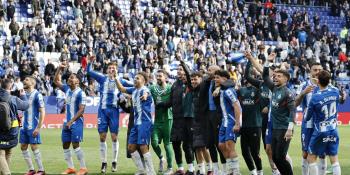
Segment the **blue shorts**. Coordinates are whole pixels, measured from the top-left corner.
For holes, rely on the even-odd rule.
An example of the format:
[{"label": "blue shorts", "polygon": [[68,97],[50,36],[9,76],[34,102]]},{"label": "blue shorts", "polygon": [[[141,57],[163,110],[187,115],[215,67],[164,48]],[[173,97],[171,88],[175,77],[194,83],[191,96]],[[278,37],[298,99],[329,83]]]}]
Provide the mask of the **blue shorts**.
[{"label": "blue shorts", "polygon": [[98,111],[98,132],[101,133],[107,133],[109,127],[110,132],[113,133],[118,134],[119,130],[119,109],[114,107],[109,107],[111,108],[103,109],[99,108]]},{"label": "blue shorts", "polygon": [[225,143],[227,141],[231,140],[235,142],[236,143],[237,138],[239,134],[238,133],[234,133],[233,131],[234,123],[230,123],[226,126],[228,127],[224,127],[222,123],[219,130],[219,143]]},{"label": "blue shorts", "polygon": [[83,124],[79,123],[76,123],[72,125],[70,129],[67,129],[64,123],[62,131],[61,139],[63,143],[69,142],[73,142],[77,143],[78,142],[82,142],[83,140]]},{"label": "blue shorts", "polygon": [[265,135],[265,142],[266,146],[268,144],[272,144],[272,123],[270,120],[267,125],[266,133],[264,133]]},{"label": "blue shorts", "polygon": [[29,130],[21,129],[20,130],[20,135],[19,142],[22,144],[41,144],[41,140],[40,133],[35,137],[33,137],[33,133],[34,129]]},{"label": "blue shorts", "polygon": [[308,151],[311,155],[312,154],[319,156],[329,155],[330,156],[334,156],[338,154],[339,140],[338,132],[337,130],[333,130],[331,131],[320,133],[316,131],[314,131],[311,137],[308,149]]},{"label": "blue shorts", "polygon": [[303,151],[307,152],[308,150],[309,145],[311,137],[313,133],[313,130],[315,129],[311,128],[302,127],[301,130],[301,135],[302,151]]},{"label": "blue shorts", "polygon": [[150,122],[146,122],[148,123],[143,123],[140,125],[135,125],[131,128],[128,141],[128,144],[147,145],[151,144],[150,143],[151,136],[153,128],[153,124]]}]

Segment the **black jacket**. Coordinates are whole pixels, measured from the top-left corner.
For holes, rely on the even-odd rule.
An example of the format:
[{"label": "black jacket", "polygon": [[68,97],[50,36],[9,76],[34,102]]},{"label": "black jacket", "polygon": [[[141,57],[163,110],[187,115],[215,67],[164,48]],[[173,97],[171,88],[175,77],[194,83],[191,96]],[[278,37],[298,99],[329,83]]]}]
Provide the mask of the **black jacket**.
[{"label": "black jacket", "polygon": [[[19,98],[15,96],[9,95],[11,94],[4,89],[0,88],[0,101],[10,101],[10,116],[12,120],[13,121],[17,120],[18,115],[17,110],[19,110],[23,111],[28,109],[29,105],[27,101],[27,97],[24,95]],[[0,132],[0,149],[7,149],[15,147],[18,143],[18,138],[19,128],[18,126],[14,126],[8,131],[4,132]]]}]

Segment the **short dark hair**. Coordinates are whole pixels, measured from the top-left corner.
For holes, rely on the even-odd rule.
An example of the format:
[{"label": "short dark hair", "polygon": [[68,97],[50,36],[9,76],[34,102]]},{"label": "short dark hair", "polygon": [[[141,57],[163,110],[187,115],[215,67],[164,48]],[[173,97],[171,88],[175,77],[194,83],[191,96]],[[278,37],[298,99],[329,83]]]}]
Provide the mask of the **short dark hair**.
[{"label": "short dark hair", "polygon": [[192,75],[189,77],[198,77],[202,78],[202,76],[203,76],[201,72],[197,71],[190,74]]},{"label": "short dark hair", "polygon": [[226,77],[224,78],[230,79],[230,76],[228,71],[224,70],[218,70],[216,71],[215,71],[214,75],[217,75],[221,77]]},{"label": "short dark hair", "polygon": [[290,78],[290,74],[287,70],[279,69],[275,71],[275,73],[279,73],[286,77],[287,77],[288,81]]},{"label": "short dark hair", "polygon": [[161,69],[157,71],[157,73],[161,73],[167,77],[168,77],[168,74],[165,70]]},{"label": "short dark hair", "polygon": [[313,62],[311,63],[310,64],[310,68],[314,66],[322,66],[322,64],[318,62]]},{"label": "short dark hair", "polygon": [[11,86],[12,80],[8,78],[4,79],[1,81],[1,88],[6,89],[6,90],[11,89]]},{"label": "short dark hair", "polygon": [[323,87],[329,86],[327,85],[330,83],[331,75],[327,70],[322,70],[322,71],[318,73],[318,78],[319,84]]},{"label": "short dark hair", "polygon": [[149,83],[148,82],[148,76],[146,72],[140,71],[142,72],[138,72],[137,75],[141,75],[144,79],[145,80],[145,84]]}]

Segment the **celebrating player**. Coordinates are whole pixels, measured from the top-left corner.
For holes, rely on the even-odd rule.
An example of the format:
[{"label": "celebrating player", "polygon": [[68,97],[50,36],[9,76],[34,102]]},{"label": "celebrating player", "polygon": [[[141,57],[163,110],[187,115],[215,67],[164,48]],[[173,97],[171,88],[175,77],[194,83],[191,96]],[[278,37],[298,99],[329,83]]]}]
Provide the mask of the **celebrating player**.
[{"label": "celebrating player", "polygon": [[[42,94],[34,88],[36,84],[36,78],[27,76],[23,82],[23,86],[27,93],[28,103],[30,104],[28,109],[24,113],[24,118],[22,121],[22,127],[20,131],[20,140],[22,153],[23,157],[27,164],[29,170],[25,175],[44,175],[45,171],[43,165],[40,151],[38,145],[41,144],[40,130],[44,119],[45,113],[44,102]],[[29,143],[32,151],[33,151],[34,157],[38,167],[38,172],[35,171],[30,152],[28,150],[28,145]]]},{"label": "celebrating player", "polygon": [[[151,113],[151,106],[153,101],[151,94],[149,90],[145,85],[148,79],[147,74],[143,72],[139,72],[135,77],[134,82],[134,87],[125,88],[121,83],[119,79],[117,79],[117,86],[120,91],[124,93],[132,94],[133,109],[134,115],[134,125],[130,132],[128,144],[128,149],[131,153],[132,158],[138,170],[137,174],[147,174],[154,175],[156,174],[153,167],[152,158],[151,154],[148,147],[150,141],[153,125]],[[137,146],[139,146],[144,158],[145,166],[144,168],[139,152],[137,150]]]},{"label": "celebrating player", "polygon": [[286,175],[293,175],[292,165],[286,160],[287,153],[289,148],[289,145],[293,135],[293,128],[294,126],[295,112],[294,95],[286,86],[290,76],[288,72],[284,70],[276,70],[273,79],[273,83],[269,75],[269,62],[266,60],[265,65],[263,72],[263,76],[264,82],[267,86],[272,92],[270,112],[272,123],[272,141],[271,145],[272,149],[272,158],[281,174]]},{"label": "celebrating player", "polygon": [[[310,140],[311,137],[313,132],[313,127],[312,120],[306,121],[305,118],[306,110],[310,101],[312,95],[316,93],[319,89],[317,86],[317,75],[322,69],[322,67],[320,63],[314,63],[309,67],[311,68],[310,73],[310,77],[309,81],[305,82],[301,86],[300,94],[296,97],[295,104],[297,106],[302,105],[303,113],[303,117],[301,129],[301,139],[303,155],[302,166],[302,175],[309,175],[309,171],[307,157],[307,153]],[[321,174],[325,174],[325,173],[327,166],[327,162],[323,156],[320,157],[319,172]]]},{"label": "celebrating player", "polygon": [[[102,163],[101,168],[101,173],[106,173],[107,165],[107,145],[106,140],[108,129],[109,128],[111,134],[112,144],[112,172],[115,172],[117,169],[117,161],[119,149],[119,143],[117,138],[119,129],[119,114],[118,99],[120,95],[119,91],[116,87],[117,67],[117,63],[113,62],[108,63],[107,68],[107,76],[94,71],[92,63],[95,61],[95,57],[91,55],[87,70],[87,74],[98,82],[100,86],[99,90],[100,94],[100,102],[98,112],[98,130],[100,137],[100,154]],[[125,86],[130,86],[125,80],[121,80],[121,83]]]},{"label": "celebrating player", "polygon": [[308,150],[308,156],[309,170],[310,174],[321,174],[319,173],[316,161],[318,156],[328,155],[332,164],[333,172],[334,175],[341,175],[341,169],[338,160],[338,155],[339,139],[337,127],[337,121],[339,98],[340,93],[338,89],[330,85],[331,74],[327,71],[323,70],[318,74],[318,80],[319,90],[317,93],[313,94],[308,105],[306,114],[305,118],[307,122],[311,119],[314,129],[309,143]]},{"label": "celebrating player", "polygon": [[[220,104],[222,111],[223,117],[220,128],[219,133],[219,148],[223,153],[226,159],[226,163],[228,169],[226,173],[229,174],[240,174],[239,167],[238,157],[237,153],[235,149],[235,145],[237,138],[238,133],[240,129],[241,115],[241,107],[236,95],[236,93],[233,87],[226,87],[228,89],[222,88],[220,94]],[[229,73],[224,70],[219,70],[215,72],[215,83],[221,86],[223,86],[225,82],[230,79]]]},{"label": "celebrating player", "polygon": [[54,80],[56,86],[66,93],[67,98],[66,101],[66,118],[63,125],[62,134],[62,140],[64,152],[64,157],[67,163],[68,167],[62,174],[75,174],[76,170],[75,171],[71,153],[70,146],[72,144],[75,153],[80,163],[80,169],[77,173],[79,175],[84,175],[88,173],[85,162],[83,152],[79,144],[83,139],[83,134],[84,122],[83,115],[86,103],[86,95],[81,89],[79,85],[81,81],[77,74],[72,73],[69,77],[67,84],[62,84],[60,72],[67,66],[63,64],[59,66],[56,72]]},{"label": "celebrating player", "polygon": [[164,169],[164,164],[165,160],[163,158],[160,146],[159,145],[163,139],[164,148],[166,152],[167,162],[167,170],[164,174],[169,175],[167,174],[172,174],[172,165],[173,153],[172,146],[170,141],[170,137],[173,120],[172,116],[172,112],[171,108],[157,106],[157,104],[164,102],[169,100],[171,93],[171,85],[166,83],[167,77],[167,73],[163,70],[159,70],[156,76],[157,84],[150,86],[150,91],[155,102],[156,106],[155,113],[155,119],[154,126],[152,134],[152,146],[159,159],[160,159],[159,172],[163,173]]}]

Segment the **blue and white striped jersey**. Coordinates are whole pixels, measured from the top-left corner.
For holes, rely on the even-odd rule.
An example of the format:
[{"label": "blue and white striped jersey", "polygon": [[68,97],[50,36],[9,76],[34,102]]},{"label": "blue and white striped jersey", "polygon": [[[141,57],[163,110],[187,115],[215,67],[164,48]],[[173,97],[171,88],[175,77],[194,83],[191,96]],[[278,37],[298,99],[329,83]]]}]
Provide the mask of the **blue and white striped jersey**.
[{"label": "blue and white striped jersey", "polygon": [[[134,115],[134,124],[136,125],[140,125],[145,122],[152,122],[152,117],[151,113],[152,109],[152,105],[153,101],[152,96],[149,90],[146,86],[142,86],[144,87],[138,89],[134,87],[126,88],[128,94],[132,94],[133,109]],[[141,99],[141,95],[142,97],[144,93],[148,93],[148,95],[147,100],[143,101]]]},{"label": "blue and white striped jersey", "polygon": [[[88,75],[89,75],[99,83],[100,101],[100,106],[103,110],[107,108],[107,106],[118,107],[118,101],[119,97],[121,94],[116,85],[116,81],[111,79],[107,76],[97,72],[93,71],[91,67],[91,64],[89,64],[87,69]],[[120,77],[120,81],[122,85],[126,87],[130,87],[133,86],[133,83],[128,81],[121,78]]]},{"label": "blue and white striped jersey", "polygon": [[314,86],[314,90],[312,92],[305,95],[301,103],[301,105],[303,113],[302,127],[311,128],[313,128],[312,124],[312,120],[305,120],[306,115],[306,110],[313,94],[316,94],[314,93],[318,92],[319,88],[318,86],[314,84],[309,80],[310,81],[305,82],[300,86],[301,88],[300,93],[305,90],[308,86]]},{"label": "blue and white striped jersey", "polygon": [[33,91],[27,94],[28,102],[29,103],[29,107],[24,113],[24,118],[22,121],[22,123],[23,129],[28,130],[35,129],[37,126],[39,122],[40,114],[39,109],[45,107],[43,97],[41,93],[40,93],[36,90]]},{"label": "blue and white striped jersey", "polygon": [[226,127],[228,126],[228,122],[235,122],[235,117],[233,105],[236,101],[238,101],[236,93],[234,89],[233,88],[229,88],[225,90],[221,90],[220,97],[220,105],[222,110],[223,118],[222,122],[225,128]]},{"label": "blue and white striped jersey", "polygon": [[339,94],[340,94],[338,89],[332,86],[328,86],[326,89],[320,90],[312,96],[312,97],[308,106],[306,114],[306,119],[311,119],[313,120],[313,124],[315,131],[320,132],[324,132],[331,131],[335,129],[336,129],[337,123],[338,112],[339,98]]},{"label": "blue and white striped jersey", "polygon": [[[79,110],[79,106],[82,105],[86,105],[86,96],[85,92],[82,91],[80,87],[78,87],[74,90],[72,91],[69,87],[69,86],[65,84],[62,89],[66,94],[66,119],[64,120],[64,124],[65,123],[71,120],[76,115]],[[76,123],[83,124],[83,119],[81,116],[80,118],[76,120],[73,124]]]}]

